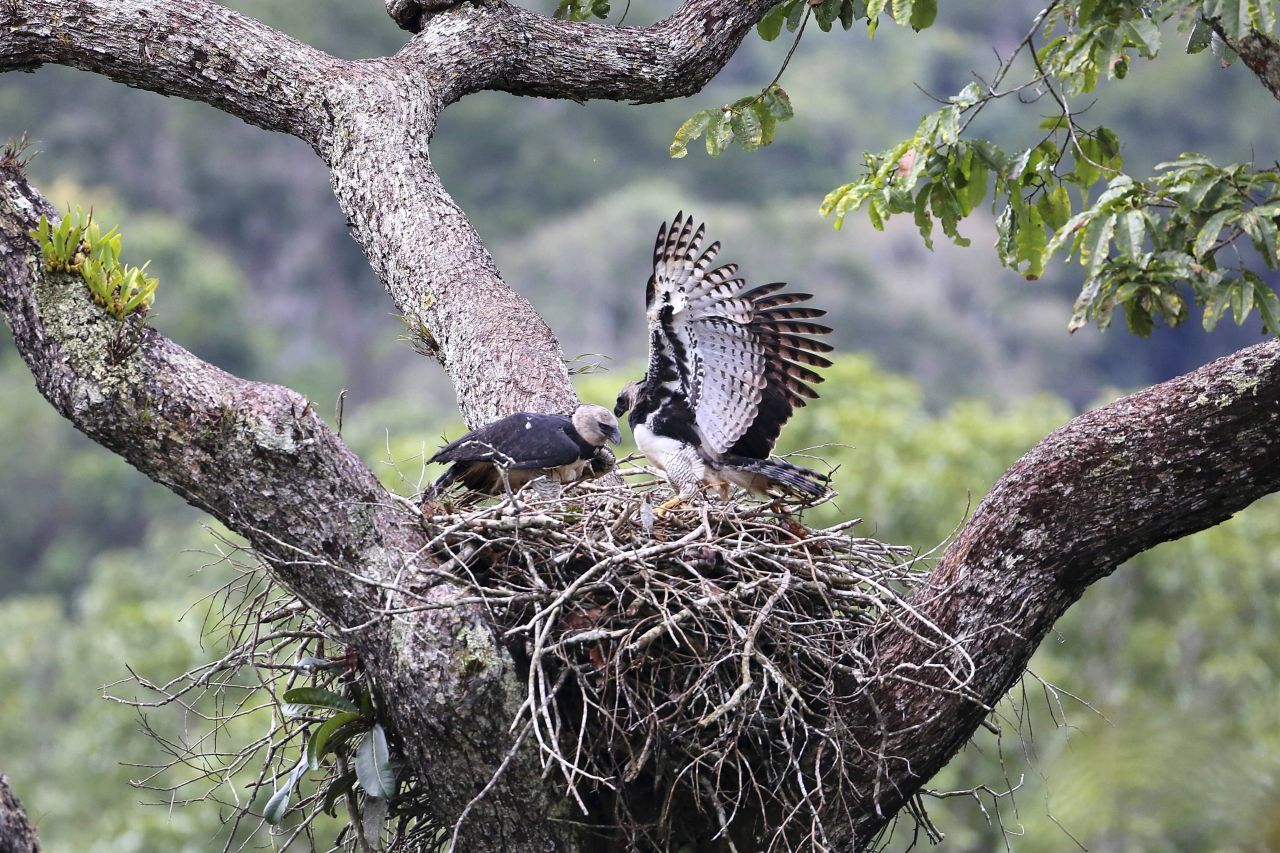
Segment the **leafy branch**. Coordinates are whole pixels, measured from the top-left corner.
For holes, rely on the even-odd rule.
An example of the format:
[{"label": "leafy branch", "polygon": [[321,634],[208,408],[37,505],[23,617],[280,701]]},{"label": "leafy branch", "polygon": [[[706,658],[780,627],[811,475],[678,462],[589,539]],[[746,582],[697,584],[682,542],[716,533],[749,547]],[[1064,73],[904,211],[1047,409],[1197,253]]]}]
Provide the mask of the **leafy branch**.
[{"label": "leafy branch", "polygon": [[[1072,332],[1091,320],[1104,329],[1121,308],[1133,333],[1149,335],[1159,321],[1174,327],[1188,317],[1192,303],[1202,307],[1203,326],[1210,330],[1227,311],[1241,324],[1256,310],[1267,333],[1280,334],[1280,300],[1256,269],[1280,270],[1276,246],[1280,220],[1280,172],[1237,164],[1221,167],[1195,153],[1158,166],[1156,176],[1143,180],[1124,173],[1120,141],[1109,128],[1082,126],[1069,98],[1092,91],[1102,77],[1125,78],[1133,53],[1153,59],[1161,48],[1161,23],[1173,20],[1190,33],[1187,52],[1198,53],[1213,41],[1206,33],[1211,22],[1231,33],[1276,26],[1272,0],[1243,0],[1229,9],[1220,1],[1141,4],[1124,0],[1089,0],[1068,6],[1055,1],[1040,14],[1018,48],[1002,61],[990,83],[979,78],[922,120],[913,136],[879,153],[865,155],[865,175],[828,193],[820,209],[839,229],[848,213],[863,208],[877,230],[893,215],[910,213],[930,249],[935,219],[950,240],[967,246],[957,226],[991,195],[1000,261],[1032,281],[1041,277],[1049,260],[1060,251],[1085,267],[1085,279],[1068,327]],[[1025,150],[1008,152],[989,140],[966,136],[985,105],[1010,95],[1031,103],[1048,94],[1059,110],[1040,123],[1041,139]],[[1004,83],[1021,56],[1027,58],[1031,72],[1019,83]]]},{"label": "leafy branch", "polygon": [[[747,151],[754,151],[771,143],[778,123],[792,118],[794,114],[787,94],[778,84],[799,45],[811,16],[823,32],[829,32],[838,20],[846,32],[858,20],[867,20],[868,34],[873,37],[881,15],[887,12],[900,24],[919,30],[930,26],[936,17],[936,0],[828,0],[785,0],[772,8],[757,25],[757,32],[764,41],[773,41],[779,37],[784,26],[796,34],[780,68],[772,80],[757,94],[744,97],[724,106],[701,110],[685,121],[677,131],[669,150],[671,156],[678,159],[687,156],[689,144],[705,134],[706,150],[711,157],[718,157],[732,142]],[[584,3],[590,0],[564,0],[561,7],[572,2]]]}]

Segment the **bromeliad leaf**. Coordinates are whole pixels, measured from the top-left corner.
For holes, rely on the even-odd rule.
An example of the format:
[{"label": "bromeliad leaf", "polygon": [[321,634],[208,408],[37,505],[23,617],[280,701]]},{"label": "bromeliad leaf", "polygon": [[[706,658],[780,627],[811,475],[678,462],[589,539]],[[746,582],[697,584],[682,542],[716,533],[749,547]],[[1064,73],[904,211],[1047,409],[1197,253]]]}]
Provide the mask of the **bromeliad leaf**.
[{"label": "bromeliad leaf", "polygon": [[355,768],[358,782],[370,797],[389,798],[394,794],[396,782],[394,772],[390,764],[389,750],[385,731],[380,724],[375,724],[357,748],[355,759]]},{"label": "bromeliad leaf", "polygon": [[342,696],[326,689],[315,687],[300,687],[286,691],[283,695],[284,702],[297,708],[318,707],[347,712],[358,712],[358,708],[354,703]]},{"label": "bromeliad leaf", "polygon": [[322,759],[327,752],[334,736],[342,727],[358,722],[362,719],[362,715],[354,711],[344,711],[336,714],[324,722],[313,734],[307,745],[307,759],[311,770],[318,770]]},{"label": "bromeliad leaf", "polygon": [[281,786],[268,801],[264,809],[263,818],[270,825],[278,825],[287,811],[291,792],[308,768],[305,757],[294,768]]}]

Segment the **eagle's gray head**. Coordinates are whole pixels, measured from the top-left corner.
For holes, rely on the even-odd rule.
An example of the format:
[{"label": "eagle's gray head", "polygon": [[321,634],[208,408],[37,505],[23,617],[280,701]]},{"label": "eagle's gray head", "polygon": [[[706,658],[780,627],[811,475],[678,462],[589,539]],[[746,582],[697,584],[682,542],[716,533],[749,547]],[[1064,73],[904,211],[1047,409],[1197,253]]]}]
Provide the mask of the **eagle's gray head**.
[{"label": "eagle's gray head", "polygon": [[575,429],[586,442],[594,446],[602,446],[608,441],[618,445],[622,440],[617,419],[611,412],[599,405],[583,404],[577,407],[572,416],[572,422]]},{"label": "eagle's gray head", "polygon": [[614,414],[620,417],[628,412],[634,407],[641,388],[644,383],[640,380],[635,380],[627,383],[620,391],[617,398],[614,410]]}]

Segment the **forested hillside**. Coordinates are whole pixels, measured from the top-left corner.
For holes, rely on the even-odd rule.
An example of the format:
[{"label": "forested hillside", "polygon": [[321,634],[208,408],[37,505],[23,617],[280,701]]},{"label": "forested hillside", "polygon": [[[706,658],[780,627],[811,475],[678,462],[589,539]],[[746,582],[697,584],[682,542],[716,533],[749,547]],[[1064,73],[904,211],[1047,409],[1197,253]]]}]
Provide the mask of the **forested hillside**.
[{"label": "forested hillside", "polygon": [[[782,78],[797,114],[762,151],[668,157],[672,133],[689,114],[760,88],[779,70],[788,44],[752,39],[706,91],[685,101],[649,106],[548,102],[483,92],[448,110],[432,146],[432,161],[489,246],[508,282],[530,298],[580,365],[602,365],[581,380],[583,399],[610,404],[620,384],[638,374],[644,350],[643,286],[655,228],[679,208],[695,213],[753,281],[789,280],[829,311],[840,361],[784,440],[835,465],[839,498],[820,518],[863,517],[867,534],[929,551],[946,538],[1002,471],[1038,439],[1082,409],[1195,367],[1258,338],[1257,320],[1204,333],[1195,322],[1140,340],[1121,326],[1066,334],[1080,273],[1060,264],[1032,283],[996,263],[990,215],[961,225],[974,247],[925,250],[908,220],[879,234],[859,220],[837,233],[816,211],[824,193],[858,174],[863,156],[909,133],[934,94],[949,94],[1019,39],[1037,5],[956,0],[945,7],[927,42],[903,28],[806,39]],[[300,141],[262,132],[205,106],[162,98],[64,68],[42,68],[32,77],[0,77],[0,136],[28,135],[39,152],[28,173],[56,204],[91,206],[102,223],[120,223],[129,256],[161,279],[152,323],[198,355],[243,376],[289,384],[332,419],[344,389],[343,434],[396,490],[411,497],[424,480],[423,457],[461,429],[448,381],[404,340],[404,329],[346,229],[322,165]],[[998,801],[955,798],[930,805],[950,850],[1001,849],[1028,851],[1186,849],[1280,848],[1280,646],[1280,503],[1273,496],[1223,526],[1152,551],[1091,590],[1033,666],[1056,690],[1031,679],[1006,707],[1004,737],[983,736],[933,787],[1019,789]],[[29,437],[22,452],[0,453],[0,624],[8,628],[0,659],[0,766],[15,780],[49,850],[212,850],[220,828],[215,809],[139,806],[165,796],[128,787],[158,756],[130,708],[103,700],[101,686],[127,677],[126,665],[159,680],[219,653],[219,635],[196,602],[234,577],[202,515],[78,434],[40,398],[5,332],[0,348],[0,432]],[[1169,51],[1105,90],[1093,117],[1127,139],[1126,160],[1139,171],[1191,149],[1231,162],[1280,159],[1269,97],[1243,69]],[[241,0],[229,4],[341,57],[394,53],[405,40],[378,5],[344,0]],[[997,140],[1037,121],[1035,108],[999,105],[983,132]],[[150,722],[171,737],[200,725],[166,708]],[[672,3],[635,0],[628,23],[660,18]],[[1165,106],[1173,89],[1184,108],[1171,115]]]}]

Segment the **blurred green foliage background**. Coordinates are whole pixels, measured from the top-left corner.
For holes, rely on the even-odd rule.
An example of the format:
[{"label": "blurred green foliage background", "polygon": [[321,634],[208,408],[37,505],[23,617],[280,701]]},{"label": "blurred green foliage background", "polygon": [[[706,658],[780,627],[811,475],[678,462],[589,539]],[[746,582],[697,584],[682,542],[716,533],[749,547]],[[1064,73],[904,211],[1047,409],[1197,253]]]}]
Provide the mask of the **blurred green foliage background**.
[{"label": "blurred green foliage background", "polygon": [[[581,379],[583,397],[606,402],[642,368],[644,268],[658,222],[680,209],[694,211],[753,280],[787,279],[829,310],[842,354],[821,393],[784,435],[787,450],[807,449],[836,466],[840,500],[813,521],[862,516],[865,533],[928,551],[946,538],[1011,461],[1082,408],[1179,373],[1258,339],[1256,324],[1204,334],[1191,326],[1139,341],[1121,329],[1065,334],[1079,272],[1060,266],[1032,284],[997,265],[989,220],[964,224],[975,246],[925,251],[909,221],[876,235],[861,223],[837,234],[816,213],[823,192],[857,175],[862,153],[907,135],[932,104],[925,92],[951,93],[1023,36],[1037,5],[955,0],[931,30],[810,34],[783,79],[798,114],[762,152],[669,160],[666,145],[684,117],[766,84],[787,48],[752,39],[706,92],[680,103],[645,106],[552,102],[481,93],[447,110],[431,156],[513,286],[529,296],[560,335],[566,353],[610,368]],[[1082,846],[1099,851],[1280,849],[1280,502],[1269,498],[1220,527],[1145,554],[1090,590],[1035,659],[1034,670],[1062,693],[1031,680],[1002,707],[1004,736],[981,735],[934,783],[935,789],[1020,786],[997,804],[957,796],[931,805],[948,850],[1060,851]],[[28,171],[56,204],[92,205],[104,226],[120,222],[131,264],[150,258],[161,283],[152,322],[199,355],[237,374],[297,387],[327,413],[347,388],[343,433],[393,489],[410,495],[424,478],[423,458],[460,427],[448,382],[404,342],[391,305],[345,230],[321,163],[298,141],[253,129],[210,108],[127,89],[80,72],[54,68],[0,77],[0,136],[30,132],[40,153]],[[6,339],[0,346],[0,622],[0,758],[50,850],[104,851],[220,849],[218,808],[138,805],[158,796],[129,787],[159,756],[130,708],[101,699],[101,687],[135,670],[162,679],[219,653],[192,604],[230,578],[201,515],[74,431],[35,392],[25,366]],[[1100,92],[1096,120],[1116,129],[1135,170],[1194,148],[1226,160],[1275,160],[1277,105],[1245,70],[1171,52]],[[375,2],[244,0],[230,4],[346,58],[389,54],[405,41]],[[1001,104],[984,133],[1009,142],[1040,119],[1035,105]],[[176,736],[199,733],[199,716],[171,710],[151,714],[150,725]],[[658,19],[674,2],[634,0],[627,23]],[[907,847],[911,831],[903,825],[892,846]]]}]

